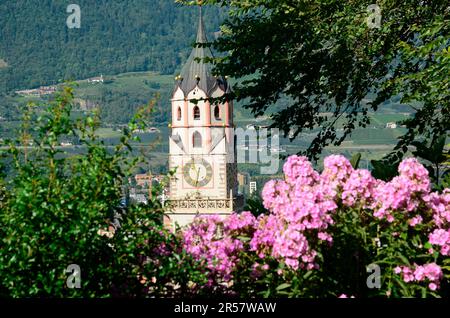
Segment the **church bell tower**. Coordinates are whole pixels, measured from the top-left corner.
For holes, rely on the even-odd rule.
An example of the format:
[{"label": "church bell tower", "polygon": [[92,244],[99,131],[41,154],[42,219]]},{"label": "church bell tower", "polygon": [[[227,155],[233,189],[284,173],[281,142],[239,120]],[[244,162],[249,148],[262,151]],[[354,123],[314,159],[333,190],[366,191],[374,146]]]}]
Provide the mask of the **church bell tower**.
[{"label": "church bell tower", "polygon": [[[241,208],[242,199],[237,196],[237,175],[236,152],[234,139],[233,104],[232,100],[223,100],[219,103],[215,98],[220,98],[230,92],[231,88],[225,77],[212,75],[212,64],[204,62],[204,58],[213,58],[210,48],[196,45],[189,57],[180,74],[176,79],[176,83],[171,102],[172,113],[169,158],[169,169],[177,171],[171,181],[169,199],[171,210],[168,214],[172,226],[176,223],[181,226],[187,225],[198,215],[204,215],[213,214],[226,215]],[[201,6],[196,43],[204,44],[208,43],[203,22]]]}]

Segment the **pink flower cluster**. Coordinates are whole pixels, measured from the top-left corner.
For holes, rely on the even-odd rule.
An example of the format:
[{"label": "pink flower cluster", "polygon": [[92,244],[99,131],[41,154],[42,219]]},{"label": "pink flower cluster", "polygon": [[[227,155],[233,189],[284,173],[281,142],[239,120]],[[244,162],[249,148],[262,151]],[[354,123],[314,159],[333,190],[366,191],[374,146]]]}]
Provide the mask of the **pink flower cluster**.
[{"label": "pink flower cluster", "polygon": [[183,242],[185,250],[192,255],[199,261],[205,261],[207,268],[211,271],[212,275],[220,277],[226,282],[232,278],[232,272],[239,260],[239,252],[244,249],[244,242],[237,237],[241,235],[247,235],[251,236],[255,226],[256,219],[250,212],[244,212],[240,214],[234,214],[227,218],[222,218],[219,216],[213,215],[196,218],[192,225],[183,233]]},{"label": "pink flower cluster", "polygon": [[343,185],[350,177],[354,170],[350,162],[344,156],[338,155],[332,155],[325,158],[324,163],[324,169],[321,175],[321,179],[326,183],[330,185],[331,187],[336,188]]},{"label": "pink flower cluster", "polygon": [[439,229],[435,229],[429,236],[429,242],[434,245],[440,246],[440,253],[445,256],[449,256],[450,254],[450,230]]},{"label": "pink flower cluster", "polygon": [[[262,194],[264,205],[272,213],[267,216],[263,216],[258,219],[259,223],[250,244],[251,248],[262,258],[270,256],[283,262],[289,267],[295,270],[299,268],[313,269],[319,266],[314,262],[317,254],[315,246],[322,243],[328,244],[332,242],[332,238],[327,232],[328,227],[333,224],[332,214],[338,207],[335,201],[338,183],[349,178],[352,169],[345,157],[337,156],[328,157],[325,161],[325,172],[321,175],[316,172],[306,157],[291,156],[284,165],[285,180],[273,180],[268,182],[263,189]],[[328,179],[329,183],[323,181]]]},{"label": "pink flower cluster", "polygon": [[440,253],[445,256],[450,256],[450,189],[446,189],[442,194],[432,193],[424,197],[424,200],[427,204],[433,211],[433,220],[436,227],[433,232],[429,236],[429,242],[440,247]]},{"label": "pink flower cluster", "polygon": [[[423,196],[429,193],[431,187],[427,169],[414,158],[410,158],[403,161],[399,166],[399,175],[389,182],[383,182],[379,181],[373,192],[373,196],[374,202],[372,206],[374,210],[374,216],[381,219],[385,218],[389,223],[394,221],[393,211],[413,212],[416,211],[423,200]],[[417,225],[421,219],[415,219],[412,224]]]},{"label": "pink flower cluster", "polygon": [[373,194],[378,182],[371,174],[368,170],[359,169],[351,172],[349,179],[343,185],[342,199],[344,204],[347,206],[352,207],[358,204],[363,206],[365,208],[369,207],[373,200]]},{"label": "pink flower cluster", "polygon": [[439,287],[439,283],[443,276],[443,273],[441,267],[434,263],[430,263],[422,266],[415,264],[413,268],[405,266],[399,266],[394,269],[395,274],[401,274],[403,279],[405,283],[416,282],[424,282],[424,281],[428,283],[428,288],[433,291],[437,290]]},{"label": "pink flower cluster", "polygon": [[[319,247],[332,245],[333,239],[329,230],[334,224],[334,217],[341,206],[362,209],[372,212],[373,217],[381,222],[394,222],[397,217],[399,222],[407,222],[411,228],[433,220],[435,227],[429,237],[430,244],[440,246],[442,255],[450,255],[450,189],[445,190],[442,194],[430,193],[431,186],[427,170],[414,158],[404,160],[399,167],[399,176],[388,182],[375,179],[368,170],[354,169],[345,157],[338,155],[325,157],[323,173],[317,173],[306,157],[292,156],[288,158],[283,168],[285,176],[284,180],[272,180],[266,183],[262,192],[263,204],[271,213],[256,218],[248,212],[232,215],[224,219],[214,216],[198,218],[184,234],[185,249],[197,258],[206,260],[210,270],[223,276],[226,280],[231,278],[231,274],[238,261],[240,251],[255,252],[260,259],[255,266],[259,270],[264,266],[266,258],[271,258],[283,263],[292,270],[318,268],[317,259]],[[404,278],[426,279],[437,286],[439,276],[432,264],[414,269],[401,268]]]}]

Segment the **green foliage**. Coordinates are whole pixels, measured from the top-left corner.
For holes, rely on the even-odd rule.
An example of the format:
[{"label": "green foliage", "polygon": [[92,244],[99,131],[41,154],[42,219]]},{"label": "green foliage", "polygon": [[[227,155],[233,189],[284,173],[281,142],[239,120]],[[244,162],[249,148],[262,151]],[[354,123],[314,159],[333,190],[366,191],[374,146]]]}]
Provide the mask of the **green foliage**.
[{"label": "green foliage", "polygon": [[76,96],[83,100],[100,107],[102,122],[113,124],[125,124],[132,118],[139,106],[147,103],[150,97],[157,93],[161,95],[156,104],[151,119],[153,123],[167,123],[170,114],[167,110],[168,105],[167,102],[171,97],[170,95],[173,89],[173,76],[164,76],[149,72],[142,73],[136,73],[122,74],[118,76],[110,76],[112,83],[95,84],[85,83],[80,84],[79,88],[75,92]]},{"label": "green foliage", "polygon": [[417,148],[413,153],[415,156],[425,160],[431,164],[426,166],[430,173],[431,178],[435,181],[436,185],[439,186],[441,179],[441,174],[445,173],[446,167],[442,164],[447,160],[445,152],[445,144],[447,137],[447,133],[432,137],[430,140],[414,141],[411,143]]},{"label": "green foliage", "polygon": [[362,156],[361,153],[357,153],[353,155],[350,161],[351,164],[354,169],[358,169],[360,162]]},{"label": "green foliage", "polygon": [[[430,178],[434,182],[435,188],[442,190],[448,187],[448,179],[449,169],[447,164],[445,163],[448,157],[445,148],[445,144],[447,137],[447,133],[421,140],[416,140],[411,143],[416,149],[412,152],[414,156],[424,161],[424,165],[429,172]],[[372,175],[377,178],[386,181],[390,180],[397,175],[398,161],[392,161],[392,157],[389,156],[381,160],[371,160],[372,168]],[[352,165],[353,163],[353,157],[352,159]]]},{"label": "green foliage", "polygon": [[386,181],[390,180],[398,174],[398,167],[399,163],[392,163],[386,160],[372,160],[371,162],[372,168],[373,166],[372,174],[375,178]]},{"label": "green foliage", "polygon": [[445,169],[446,169],[444,173],[443,173],[441,185],[442,188],[450,188],[450,144],[448,145],[447,146],[447,153],[445,154],[446,160],[443,164]]},{"label": "green foliage", "polygon": [[426,160],[434,164],[444,162],[446,158],[443,152],[445,144],[446,138],[447,137],[445,134],[440,136],[431,142],[428,146],[426,141],[416,141],[412,143],[417,149],[413,152],[414,155]]},{"label": "green foliage", "polygon": [[[400,212],[396,214],[394,223],[384,222],[379,222],[369,213],[363,209],[343,209],[336,216],[336,226],[333,230],[333,248],[324,251],[323,258],[323,265],[320,276],[325,277],[325,283],[324,292],[333,290],[363,298],[370,297],[437,297],[436,293],[418,284],[406,284],[394,274],[394,268],[399,264],[406,266],[436,261],[438,253],[427,254],[425,249],[428,239],[426,229],[428,222],[431,222],[431,213],[422,214],[425,220],[423,225],[413,229],[408,225],[407,217]],[[374,264],[380,267],[381,280],[380,288],[368,288],[367,283],[370,273],[367,269],[368,264]],[[445,289],[439,292],[444,296],[449,291]]]},{"label": "green foliage", "polygon": [[267,214],[268,210],[264,207],[263,203],[262,198],[256,195],[254,195],[246,199],[246,204],[243,209],[245,211],[250,211],[253,215],[258,216],[262,214]]},{"label": "green foliage", "polygon": [[[55,0],[37,2],[28,0],[0,1],[0,60],[5,60],[9,67],[4,68],[0,67],[0,94],[15,89],[36,87],[61,81],[80,79],[96,76],[150,70],[173,75],[190,53],[189,44],[195,41],[195,34],[198,17],[198,9],[191,10],[175,5],[174,1],[162,0],[118,0],[114,1],[100,0],[96,1],[80,0],[76,2],[81,8],[81,29],[69,29],[65,23],[69,15],[66,10],[69,3]],[[210,31],[209,38],[213,38],[213,32],[217,30],[225,14],[214,8],[206,10],[205,19]]]},{"label": "green foliage", "polygon": [[[200,282],[204,282],[204,276],[198,269],[198,264],[182,252],[180,241],[162,225],[164,208],[156,198],[162,189],[153,187],[153,198],[147,206],[124,206],[120,204],[124,196],[125,181],[142,158],[132,156],[130,142],[137,139],[131,132],[143,127],[154,103],[140,110],[122,133],[121,141],[113,151],[108,151],[97,137],[96,130],[100,124],[98,112],[74,121],[71,116],[72,88],[65,88],[46,109],[38,111],[36,106],[29,104],[23,118],[20,137],[13,141],[8,141],[8,150],[2,155],[12,161],[13,170],[8,173],[8,179],[0,182],[0,295],[14,297],[100,297],[121,296],[132,297],[158,295],[186,294]],[[68,156],[58,146],[62,139],[72,135],[79,135],[81,144],[87,148],[85,152],[73,157]],[[72,264],[77,264],[81,270],[81,288],[69,289],[65,282],[69,276],[65,269]]]},{"label": "green foliage", "polygon": [[[315,159],[325,146],[330,144],[339,145],[357,126],[366,127],[370,122],[369,111],[376,111],[385,103],[400,96],[399,103],[408,105],[415,109],[415,115],[405,122],[407,133],[400,139],[393,155],[398,159],[407,151],[407,147],[419,134],[444,132],[449,129],[450,99],[448,76],[450,72],[449,35],[449,9],[447,1],[413,1],[387,0],[377,1],[382,13],[380,28],[370,28],[367,22],[371,14],[367,9],[374,1],[306,0],[293,1],[285,0],[255,0],[243,1],[205,0],[204,3],[231,7],[231,17],[225,22],[223,35],[212,44],[219,52],[232,52],[216,60],[216,72],[236,78],[238,82],[231,97],[248,101],[246,106],[257,116],[265,114],[272,115],[274,127],[278,127],[287,135],[293,128],[295,137],[307,130],[322,128],[306,153]],[[276,102],[287,97],[288,104],[281,110],[272,108]],[[343,133],[337,131],[337,123],[344,121]],[[192,4],[196,1],[178,0],[183,3]]]}]

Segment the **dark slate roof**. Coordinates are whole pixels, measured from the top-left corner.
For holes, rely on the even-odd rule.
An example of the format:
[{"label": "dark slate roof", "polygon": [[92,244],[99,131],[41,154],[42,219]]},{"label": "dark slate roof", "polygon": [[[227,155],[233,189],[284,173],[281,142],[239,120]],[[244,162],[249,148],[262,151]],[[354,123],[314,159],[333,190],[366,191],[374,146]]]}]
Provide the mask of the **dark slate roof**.
[{"label": "dark slate roof", "polygon": [[[178,79],[175,91],[179,86],[185,95],[186,96],[198,85],[200,89],[201,89],[209,96],[212,91],[218,86],[227,93],[230,88],[226,80],[222,77],[216,77],[212,75],[212,71],[213,65],[210,63],[206,63],[202,60],[205,58],[213,58],[213,53],[209,47],[197,47],[196,45],[193,49],[186,63],[182,69],[180,76]],[[200,14],[196,42],[205,44],[208,43],[204,26],[201,8],[200,9]]]}]

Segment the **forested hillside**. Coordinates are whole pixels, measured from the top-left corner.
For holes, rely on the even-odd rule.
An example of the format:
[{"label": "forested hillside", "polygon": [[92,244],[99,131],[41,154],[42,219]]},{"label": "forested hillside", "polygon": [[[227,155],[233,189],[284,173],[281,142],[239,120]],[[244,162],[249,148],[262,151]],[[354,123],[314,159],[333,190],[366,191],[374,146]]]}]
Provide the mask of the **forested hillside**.
[{"label": "forested hillside", "polygon": [[[23,88],[31,88],[70,79],[78,79],[107,74],[150,70],[165,74],[173,74],[190,52],[189,44],[193,44],[198,18],[197,8],[182,7],[171,0],[90,0],[65,1],[59,0],[1,0],[0,5],[0,78],[0,93]],[[206,8],[204,14],[209,36],[213,37],[225,15],[217,9]],[[70,3],[77,3],[81,9],[81,28],[68,29],[66,21],[70,13],[65,12]]]}]

